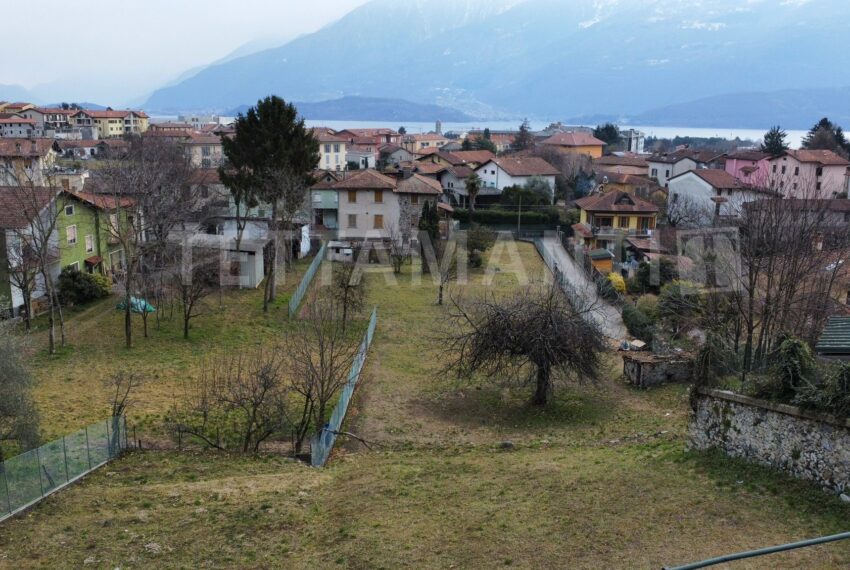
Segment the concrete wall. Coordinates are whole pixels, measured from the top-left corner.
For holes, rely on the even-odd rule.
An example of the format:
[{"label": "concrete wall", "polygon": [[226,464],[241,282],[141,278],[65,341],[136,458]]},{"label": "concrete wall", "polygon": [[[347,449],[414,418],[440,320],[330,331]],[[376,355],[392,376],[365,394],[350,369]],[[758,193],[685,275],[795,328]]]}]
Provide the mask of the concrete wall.
[{"label": "concrete wall", "polygon": [[687,382],[693,378],[693,362],[690,357],[653,357],[647,353],[641,353],[637,356],[626,353],[623,355],[624,367],[624,373],[630,384],[640,388],[649,388],[670,383]]},{"label": "concrete wall", "polygon": [[701,389],[694,397],[694,407],[689,420],[689,448],[703,450],[717,447],[728,455],[754,461],[783,471],[798,478],[810,480],[833,492],[842,493],[850,489],[850,421],[842,421],[806,412],[796,407],[758,400],[724,391]]}]

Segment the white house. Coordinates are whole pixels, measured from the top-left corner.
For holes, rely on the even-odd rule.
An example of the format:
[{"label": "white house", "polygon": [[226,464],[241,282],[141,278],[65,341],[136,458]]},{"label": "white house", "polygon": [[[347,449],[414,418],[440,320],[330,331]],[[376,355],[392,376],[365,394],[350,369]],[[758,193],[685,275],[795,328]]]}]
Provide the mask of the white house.
[{"label": "white house", "polygon": [[34,135],[37,128],[36,121],[17,116],[8,116],[10,117],[0,118],[0,136],[5,137],[13,137],[26,138]]},{"label": "white house", "polygon": [[522,157],[505,157],[493,158],[478,167],[475,171],[482,180],[482,190],[481,195],[494,194],[501,194],[503,189],[512,186],[524,186],[533,178],[540,178],[546,181],[554,193],[555,183],[555,177],[560,173],[556,168],[544,160],[537,157],[524,156]]},{"label": "white house", "polygon": [[668,219],[673,220],[679,218],[693,223],[708,222],[714,215],[734,217],[740,214],[743,204],[756,200],[775,195],[774,193],[745,183],[724,170],[714,169],[695,169],[672,177],[668,182]]},{"label": "white house", "polygon": [[648,166],[648,177],[656,179],[660,186],[666,187],[669,180],[674,177],[694,169],[714,168],[718,166],[718,160],[722,155],[718,153],[703,151],[698,151],[687,148],[682,148],[670,153],[656,154],[646,159]]},{"label": "white house", "polygon": [[342,171],[346,169],[347,144],[347,139],[331,133],[328,129],[314,128],[313,131],[314,137],[319,141],[319,153],[320,157],[318,168],[326,170],[337,171]]}]

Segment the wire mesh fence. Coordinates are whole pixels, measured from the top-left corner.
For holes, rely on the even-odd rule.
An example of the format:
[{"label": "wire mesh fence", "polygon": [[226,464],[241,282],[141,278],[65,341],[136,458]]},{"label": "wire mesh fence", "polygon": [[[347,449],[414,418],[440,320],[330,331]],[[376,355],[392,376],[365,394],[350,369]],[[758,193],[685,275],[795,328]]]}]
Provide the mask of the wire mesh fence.
[{"label": "wire mesh fence", "polygon": [[29,507],[55,491],[71,483],[117,456],[128,447],[126,417],[120,416],[93,424],[76,432],[50,442],[0,463],[0,522]]},{"label": "wire mesh fence", "polygon": [[311,438],[311,464],[315,467],[324,466],[328,459],[335,443],[338,434],[341,428],[367,356],[374,334],[377,321],[377,306],[372,312],[368,327],[351,367],[346,385],[342,389],[339,401],[334,409],[328,422],[321,431]]},{"label": "wire mesh fence", "polygon": [[587,304],[586,300],[582,297],[571,282],[567,279],[555,258],[545,244],[543,240],[538,238],[533,241],[544,262],[548,266],[552,273],[556,282],[565,294],[570,302],[577,306],[583,306]]},{"label": "wire mesh fence", "polygon": [[295,292],[293,294],[289,302],[288,311],[289,317],[292,318],[296,313],[300,304],[310,285],[324,258],[327,246],[323,244],[312,262]]}]

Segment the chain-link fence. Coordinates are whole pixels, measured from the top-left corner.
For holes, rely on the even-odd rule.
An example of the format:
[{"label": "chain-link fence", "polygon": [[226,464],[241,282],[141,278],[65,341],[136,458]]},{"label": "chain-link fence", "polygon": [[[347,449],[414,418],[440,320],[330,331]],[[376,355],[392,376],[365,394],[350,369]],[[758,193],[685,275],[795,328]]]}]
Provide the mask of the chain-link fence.
[{"label": "chain-link fence", "polygon": [[323,244],[308,269],[298,287],[290,299],[288,309],[289,317],[292,318],[296,313],[301,302],[309,287],[325,256],[326,249],[326,245]]},{"label": "chain-link fence", "polygon": [[328,459],[342,425],[366,359],[367,353],[372,341],[377,321],[377,307],[373,309],[368,327],[352,365],[347,382],[342,391],[337,405],[334,409],[328,422],[311,440],[311,464],[315,467],[324,466]]},{"label": "chain-link fence", "polygon": [[83,429],[50,442],[0,463],[0,522],[29,507],[48,495],[80,478],[120,454],[128,445],[126,418],[121,416],[90,425]]}]

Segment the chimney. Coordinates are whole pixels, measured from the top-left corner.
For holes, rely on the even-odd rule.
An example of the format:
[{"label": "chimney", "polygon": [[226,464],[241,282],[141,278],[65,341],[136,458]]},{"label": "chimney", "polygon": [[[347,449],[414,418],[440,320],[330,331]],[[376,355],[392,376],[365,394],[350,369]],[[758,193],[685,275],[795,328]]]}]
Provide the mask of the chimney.
[{"label": "chimney", "polygon": [[413,174],[412,169],[412,167],[408,166],[404,166],[401,171],[401,179],[404,180],[411,178]]}]

